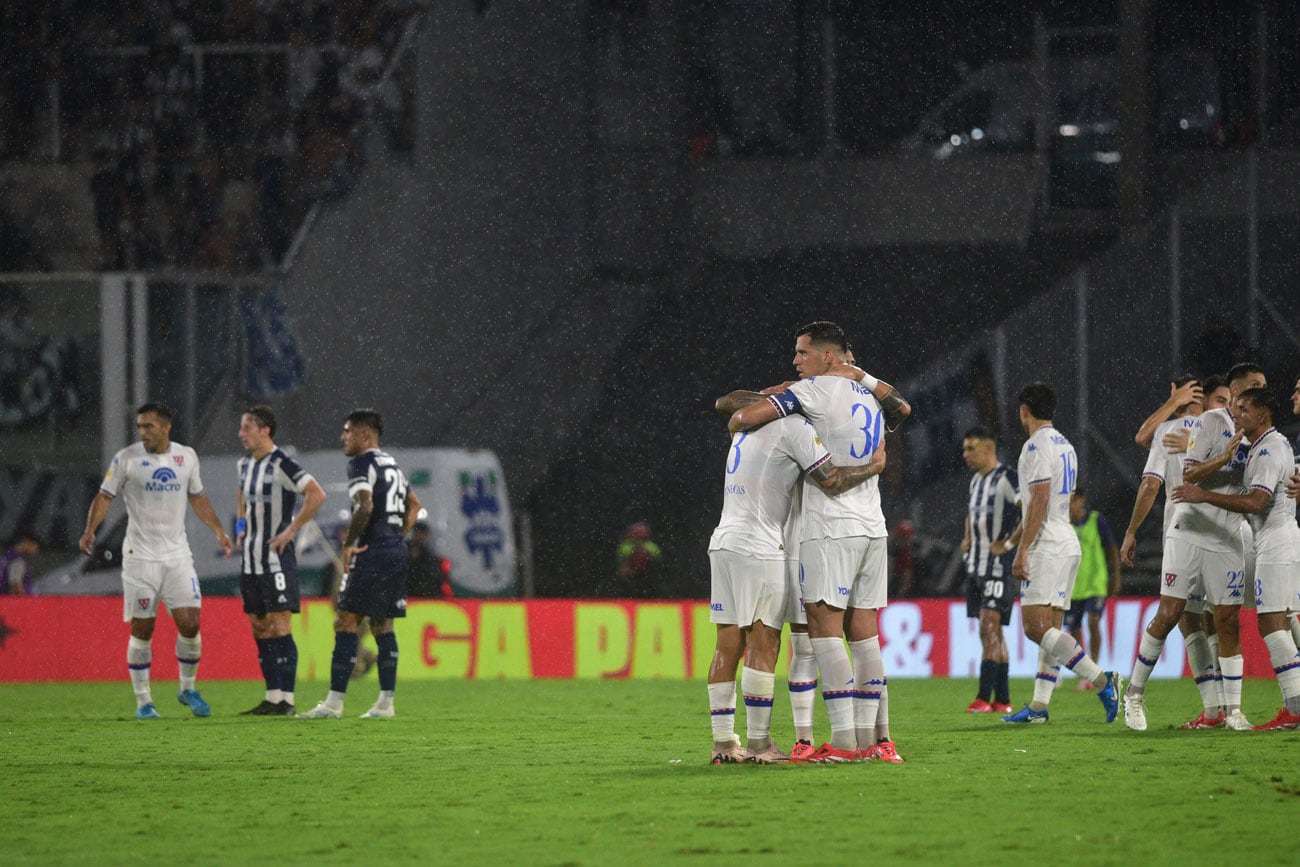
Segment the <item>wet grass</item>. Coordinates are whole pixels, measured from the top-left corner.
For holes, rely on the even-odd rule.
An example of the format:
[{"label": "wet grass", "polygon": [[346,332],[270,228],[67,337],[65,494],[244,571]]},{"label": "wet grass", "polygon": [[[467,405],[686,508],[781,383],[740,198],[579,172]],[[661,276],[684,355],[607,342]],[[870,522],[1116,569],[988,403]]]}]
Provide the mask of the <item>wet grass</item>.
[{"label": "wet grass", "polygon": [[[856,863],[989,864],[1014,859],[1088,864],[1189,863],[1229,850],[1235,864],[1272,864],[1289,860],[1300,795],[1295,733],[1184,732],[1174,726],[1199,708],[1191,683],[1155,683],[1149,697],[1150,730],[1140,735],[1104,721],[1095,695],[1062,686],[1048,725],[1014,727],[962,712],[975,691],[972,680],[897,680],[891,683],[891,718],[904,765],[712,767],[704,684],[668,681],[466,681],[413,683],[400,688],[395,720],[357,720],[373,698],[374,680],[353,685],[346,720],[322,721],[237,716],[261,697],[257,683],[202,683],[215,713],[202,721],[168,699],[174,684],[156,684],[162,721],[136,722],[128,684],[0,685],[0,727],[5,741],[0,852],[6,864],[183,861],[203,864],[282,863],[579,864],[746,861],[777,864]],[[1270,718],[1278,702],[1275,684],[1247,682],[1247,715],[1259,723]],[[783,747],[792,739],[787,706],[779,695],[773,728]],[[298,704],[307,708],[324,695],[324,683],[301,684]],[[1013,695],[1026,696],[1028,683],[1013,683]]]}]

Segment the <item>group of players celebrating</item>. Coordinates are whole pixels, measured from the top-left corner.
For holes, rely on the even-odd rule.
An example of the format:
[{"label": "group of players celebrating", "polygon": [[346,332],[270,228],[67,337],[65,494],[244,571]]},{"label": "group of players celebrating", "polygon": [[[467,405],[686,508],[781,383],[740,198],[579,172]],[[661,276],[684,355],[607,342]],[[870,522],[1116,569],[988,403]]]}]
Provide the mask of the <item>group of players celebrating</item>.
[{"label": "group of players celebrating", "polygon": [[[273,442],[277,421],[270,406],[252,406],[240,416],[239,439],[248,454],[238,464],[238,511],[233,542],[204,492],[198,456],[192,448],[171,440],[171,411],[159,403],[146,403],[136,410],[136,428],[141,440],[117,452],[91,505],[79,547],[90,556],[97,531],[116,496],[122,496],[128,516],[121,560],[125,619],[132,625],[126,658],[137,705],[135,717],[142,720],[161,718],[151,693],[152,638],[160,601],[168,608],[178,630],[176,651],[180,672],[179,701],[198,717],[209,717],[212,710],[195,685],[201,650],[200,625],[201,592],[184,525],[188,505],[213,532],[225,556],[241,549],[241,597],[251,626],[266,687],[264,699],[244,715],[330,719],[342,717],[345,693],[357,657],[358,629],[367,618],[378,649],[379,698],[362,718],[393,718],[398,650],[392,618],[405,616],[407,556],[404,540],[422,507],[394,459],[378,447],[383,430],[382,416],[370,409],[356,409],[345,418],[341,440],[347,465],[351,515],[343,545],[344,574],[338,591],[330,690],[326,698],[307,713],[296,714],[294,695],[298,655],[291,631],[291,615],[301,607],[294,541],[326,500],[325,492],[309,473]],[[303,507],[293,514],[299,496]]]},{"label": "group of players celebrating", "polygon": [[[1041,723],[1049,720],[1049,703],[1063,663],[1097,686],[1109,720],[1115,719],[1115,699],[1120,697],[1127,727],[1138,732],[1147,729],[1146,686],[1171,630],[1179,625],[1204,709],[1183,729],[1294,730],[1300,727],[1300,622],[1300,529],[1295,521],[1300,479],[1292,446],[1273,426],[1280,406],[1258,365],[1241,362],[1224,377],[1182,377],[1171,384],[1170,398],[1143,423],[1135,439],[1150,450],[1120,553],[1124,564],[1133,567],[1137,536],[1163,484],[1166,490],[1159,608],[1143,631],[1127,689],[1119,696],[1119,676],[1096,677],[1099,670],[1060,626],[1079,559],[1067,515],[1069,493],[1075,486],[1073,450],[1049,422],[1054,401],[1045,385],[1028,385],[1020,394],[1020,419],[1028,435],[1017,471],[997,462],[992,434],[978,428],[966,433],[962,449],[972,470],[965,541],[969,615],[980,617],[984,651],[979,695],[968,711],[1010,711],[1006,681],[1007,655],[1000,628],[1008,623],[1015,591],[1002,579],[1010,573],[1020,579],[1026,635],[1039,644],[1040,652],[1032,699],[1022,710],[1001,716],[1006,723]],[[1259,627],[1282,693],[1283,706],[1272,721],[1253,727],[1241,712],[1243,661],[1239,628],[1240,608],[1254,600]],[[1055,471],[1047,488],[1048,512],[1043,528],[1055,527],[1056,552],[1046,561],[1032,530],[1038,522],[1034,486],[1047,476],[1046,455]],[[1063,594],[1035,613],[1042,570],[1051,561],[1070,574]],[[1055,628],[1041,631],[1038,619],[1045,609]],[[1300,384],[1298,380],[1292,407],[1300,415]],[[1015,504],[1024,510],[1018,524],[1009,513]],[[986,701],[996,681],[997,700]]]},{"label": "group of players celebrating", "polygon": [[[877,617],[887,595],[887,530],[881,507],[878,477],[886,462],[884,435],[910,415],[910,407],[891,386],[855,367],[843,329],[821,320],[798,329],[793,362],[800,379],[754,392],[737,390],[717,400],[716,408],[727,417],[732,440],[725,460],[723,514],[709,544],[711,575],[711,620],[717,627],[717,645],[708,676],[714,764],[807,762],[902,761],[889,732],[888,685],[879,641]],[[770,736],[776,662],[783,623],[792,625],[792,650],[788,680],[796,740],[789,754],[775,746]],[[813,747],[813,710],[819,671],[822,696],[830,725],[830,740]],[[747,743],[735,733],[736,671],[744,657],[739,681],[745,706]]]}]

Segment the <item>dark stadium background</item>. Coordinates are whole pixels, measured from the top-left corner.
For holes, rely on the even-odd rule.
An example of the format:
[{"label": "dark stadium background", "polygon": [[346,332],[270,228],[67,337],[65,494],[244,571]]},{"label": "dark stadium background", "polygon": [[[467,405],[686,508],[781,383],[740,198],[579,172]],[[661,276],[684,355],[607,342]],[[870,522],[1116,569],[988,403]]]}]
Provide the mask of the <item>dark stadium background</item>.
[{"label": "dark stadium background", "polygon": [[[823,317],[843,324],[864,367],[899,386],[918,387],[948,356],[1081,273],[1131,273],[1131,306],[1090,313],[1089,333],[1099,357],[1109,357],[1135,318],[1162,335],[1171,205],[1185,217],[1183,367],[1207,374],[1249,354],[1289,393],[1298,365],[1294,334],[1264,314],[1252,333],[1244,306],[1247,271],[1277,307],[1293,307],[1297,228],[1295,143],[1300,139],[1300,11],[1285,0],[1115,0],[1108,2],[937,0],[909,4],[820,0],[571,0],[281,4],[268,17],[246,4],[69,1],[6,5],[0,15],[3,152],[0,267],[10,274],[140,272],[152,275],[155,381],[173,389],[189,348],[167,285],[205,273],[215,284],[251,276],[280,292],[304,369],[273,402],[299,448],[332,448],[344,412],[368,404],[386,413],[391,444],[489,446],[502,457],[516,510],[530,521],[536,595],[612,595],[616,544],[627,524],[647,520],[665,555],[641,596],[702,597],[707,591],[706,541],[718,515],[725,436],[712,399],[733,388],[766,386],[790,378],[794,326]],[[1115,70],[1117,115],[1093,144],[1121,161],[1071,163],[1060,140],[1045,150],[1041,190],[1000,203],[979,190],[1006,190],[1005,164],[1031,154],[979,153],[951,160],[964,185],[950,183],[902,144],[973,71],[996,61],[1032,61],[1102,55]],[[131,58],[189,58],[207,51],[184,129],[145,119],[153,170],[140,225],[67,219],[33,178],[75,201],[67,209],[90,215],[120,177],[96,173],[121,164],[124,106],[154,99],[162,86]],[[1107,420],[1082,476],[1113,526],[1124,528],[1142,455],[1126,436],[1162,398],[1174,364],[1152,353],[1117,373],[1092,360],[1089,387]],[[962,517],[959,441],[924,480],[906,473],[907,450],[891,438],[899,466],[884,482],[886,517],[916,525],[916,593],[941,593]],[[253,380],[214,362],[239,336],[211,319],[195,331],[201,395],[175,436],[209,453],[237,449],[231,430]],[[1155,111],[1159,57],[1210,58],[1216,123],[1196,135],[1171,139]],[[35,442],[86,437],[85,418],[69,412],[9,425],[2,463],[16,473],[69,471],[97,477],[97,456],[62,466]],[[324,95],[284,108],[283,45],[323,45]],[[1259,185],[1259,234],[1215,202],[1242,202],[1236,179],[1256,160],[1271,181]],[[361,51],[375,45],[397,91],[367,101]],[[229,207],[235,190],[254,190],[248,220],[223,234],[209,211]],[[49,303],[50,284],[11,275],[0,290],[30,306]],[[77,529],[47,523],[46,563],[67,558]],[[98,348],[84,344],[78,357],[85,400],[94,402]],[[1062,383],[1062,429],[1082,438],[1069,383]],[[1021,439],[999,406],[1003,457],[1013,459]],[[940,181],[900,192],[895,165]],[[0,513],[1,537],[41,514]],[[827,191],[853,191],[832,208],[816,198]],[[1044,314],[1067,323],[1071,308]]]}]

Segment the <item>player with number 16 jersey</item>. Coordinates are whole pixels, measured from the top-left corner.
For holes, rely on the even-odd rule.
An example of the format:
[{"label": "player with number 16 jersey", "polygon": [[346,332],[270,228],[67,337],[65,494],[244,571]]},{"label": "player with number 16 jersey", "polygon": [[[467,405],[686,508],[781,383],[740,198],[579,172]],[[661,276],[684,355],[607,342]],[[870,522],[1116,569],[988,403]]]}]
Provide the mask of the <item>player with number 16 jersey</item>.
[{"label": "player with number 16 jersey", "polygon": [[[1019,491],[1022,503],[1028,504],[1031,484],[1050,482],[1047,512],[1040,531],[1033,541],[1030,553],[1056,557],[1081,557],[1081,546],[1069,518],[1070,498],[1076,487],[1078,471],[1077,455],[1073,446],[1065,436],[1049,423],[1039,428],[1024,444],[1018,462]],[[1073,579],[1071,578],[1062,598],[1051,602],[1054,607],[1068,608]]]}]

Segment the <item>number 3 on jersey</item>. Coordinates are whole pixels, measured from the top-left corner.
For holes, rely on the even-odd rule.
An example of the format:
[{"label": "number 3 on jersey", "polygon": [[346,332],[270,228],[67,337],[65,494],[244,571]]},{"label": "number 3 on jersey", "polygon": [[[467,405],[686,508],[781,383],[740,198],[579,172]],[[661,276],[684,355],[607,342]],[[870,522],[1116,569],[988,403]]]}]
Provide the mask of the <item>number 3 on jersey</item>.
[{"label": "number 3 on jersey", "polygon": [[732,445],[732,456],[726,471],[728,475],[733,474],[737,471],[741,458],[741,445],[747,436],[749,432],[741,432]]}]

